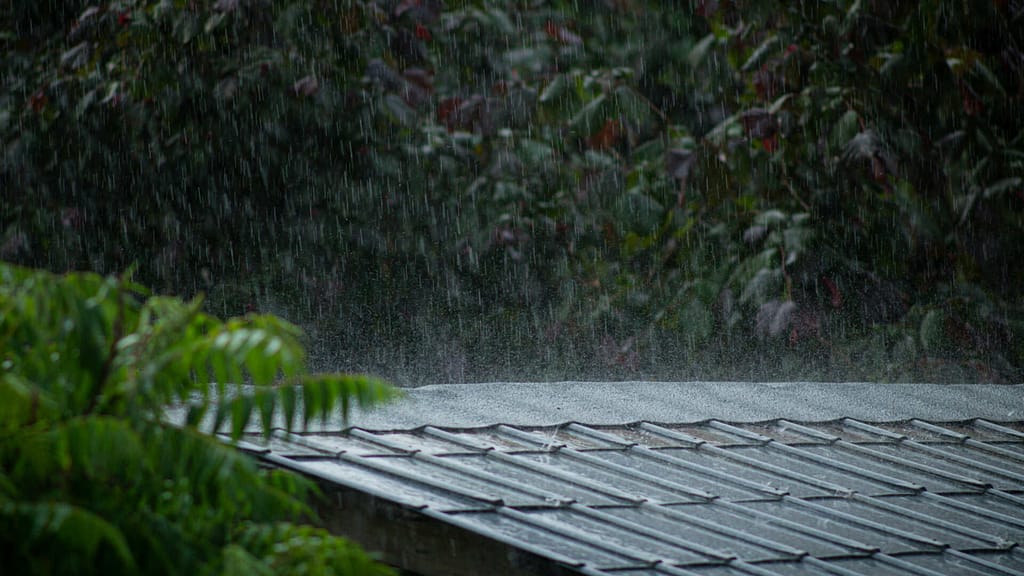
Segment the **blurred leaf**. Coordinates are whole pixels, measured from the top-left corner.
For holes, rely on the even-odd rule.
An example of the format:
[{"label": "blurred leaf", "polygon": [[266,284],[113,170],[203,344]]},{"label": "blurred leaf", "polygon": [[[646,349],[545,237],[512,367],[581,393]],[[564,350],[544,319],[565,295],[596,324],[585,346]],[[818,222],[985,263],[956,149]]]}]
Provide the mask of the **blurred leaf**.
[{"label": "blurred leaf", "polygon": [[60,58],[60,63],[62,67],[71,70],[75,70],[82,67],[88,62],[91,51],[91,47],[89,42],[81,42],[63,53]]},{"label": "blurred leaf", "polygon": [[670,177],[684,181],[689,177],[691,171],[696,163],[696,156],[690,151],[678,149],[667,150],[665,154],[666,169]]},{"label": "blurred leaf", "polygon": [[984,81],[988,86],[996,91],[999,95],[1004,96],[1006,95],[1006,91],[999,79],[980,59],[974,61],[974,70]]},{"label": "blurred leaf", "polygon": [[561,98],[569,90],[569,83],[564,74],[558,74],[546,85],[539,98],[540,103],[547,103]]},{"label": "blurred leaf", "polygon": [[768,227],[773,226],[777,226],[785,223],[788,219],[787,215],[779,210],[772,209],[761,212],[754,219],[755,224]]},{"label": "blurred leaf", "polygon": [[1014,190],[1020,190],[1024,185],[1024,178],[1020,177],[1012,177],[999,180],[984,189],[984,199],[988,199],[1002,195]]},{"label": "blurred leaf", "polygon": [[765,38],[761,43],[751,54],[741,67],[740,69],[746,73],[760,66],[767,58],[771,51],[776,49],[780,42],[778,35],[772,34]]},{"label": "blurred leaf", "polygon": [[606,95],[600,94],[585,105],[575,114],[569,122],[569,126],[583,134],[590,134],[596,126],[604,122],[600,122],[602,109],[606,101]]},{"label": "blurred leaf", "polygon": [[41,542],[56,542],[66,549],[65,554],[87,561],[98,555],[102,546],[107,546],[113,551],[121,569],[130,570],[135,569],[135,562],[125,535],[115,526],[98,515],[80,507],[58,502],[16,502],[0,500],[0,516],[8,527],[19,528],[27,546],[31,547]]},{"label": "blurred leaf", "polygon": [[694,45],[687,57],[687,61],[691,68],[698,68],[705,60],[709,51],[716,41],[716,37],[713,33],[707,35]]}]

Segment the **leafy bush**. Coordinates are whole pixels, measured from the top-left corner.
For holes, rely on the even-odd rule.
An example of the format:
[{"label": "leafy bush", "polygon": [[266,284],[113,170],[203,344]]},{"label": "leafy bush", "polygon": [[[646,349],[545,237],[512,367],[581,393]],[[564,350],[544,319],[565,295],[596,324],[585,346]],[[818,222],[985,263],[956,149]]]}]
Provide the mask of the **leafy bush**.
[{"label": "leafy bush", "polygon": [[[257,415],[267,432],[277,413],[289,429],[346,408],[352,400],[366,406],[392,397],[393,389],[373,378],[343,375],[307,376],[297,329],[273,316],[255,315],[222,322],[199,311],[201,304],[163,297],[143,298],[146,291],[126,280],[89,274],[59,276],[0,264],[0,550],[7,572],[29,574],[275,574],[390,574],[356,546],[319,529],[290,523],[313,516],[307,500],[316,495],[311,483],[289,473],[257,469],[256,462],[199,428],[208,413],[217,427],[228,426],[235,439]],[[165,413],[171,404],[187,406],[187,425],[168,424]],[[243,375],[253,385],[251,389],[222,384],[242,381]],[[211,380],[219,383],[211,396]]]},{"label": "leafy bush", "polygon": [[570,378],[591,367],[618,375],[746,377],[790,356],[794,368],[768,372],[778,377],[935,378],[948,368],[946,379],[1019,380],[1024,360],[1020,252],[1024,206],[1024,40],[1020,3],[904,2],[554,2],[365,0],[317,1],[225,0],[209,3],[124,0],[98,6],[25,6],[6,15],[0,96],[0,135],[5,143],[0,182],[11,200],[0,207],[0,258],[54,268],[121,269],[138,260],[142,278],[172,293],[206,290],[221,309],[270,308],[310,319],[325,348],[340,348],[343,359],[389,368],[403,360],[380,350],[432,341],[447,366],[437,380],[487,365],[524,378],[527,358],[547,358]]}]

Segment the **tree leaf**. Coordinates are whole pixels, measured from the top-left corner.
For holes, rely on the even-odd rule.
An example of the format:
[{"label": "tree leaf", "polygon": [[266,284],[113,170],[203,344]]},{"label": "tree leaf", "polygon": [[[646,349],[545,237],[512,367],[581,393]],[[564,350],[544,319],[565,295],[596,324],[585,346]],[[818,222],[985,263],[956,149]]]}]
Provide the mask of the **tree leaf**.
[{"label": "tree leaf", "polygon": [[1020,177],[1009,177],[997,181],[985,188],[984,193],[984,198],[988,199],[1002,195],[1017,189],[1021,189],[1024,184],[1024,178]]},{"label": "tree leaf", "polygon": [[582,134],[590,134],[599,124],[604,123],[599,121],[602,109],[607,99],[604,94],[600,94],[581,108],[572,118],[569,123],[570,127]]},{"label": "tree leaf", "polygon": [[779,35],[771,34],[763,40],[759,46],[755,49],[741,67],[742,71],[748,72],[760,66],[767,58],[771,51],[776,49],[780,43]]},{"label": "tree leaf", "polygon": [[[91,564],[105,544],[112,550],[122,569],[130,572],[136,564],[126,538],[117,527],[98,515],[81,507],[61,502],[16,502],[0,500],[0,516],[3,520],[2,524],[25,540],[29,549],[35,546],[45,549],[47,541],[59,543],[59,548],[67,557],[56,558],[58,565]],[[28,560],[30,566],[39,562],[40,558],[4,558],[8,568],[15,569],[21,560]]]},{"label": "tree leaf", "polygon": [[384,98],[384,103],[392,118],[401,125],[407,127],[412,127],[416,125],[417,119],[417,114],[401,97],[396,94],[387,94]]},{"label": "tree leaf", "polygon": [[568,92],[569,84],[565,74],[558,74],[551,79],[540,94],[539,103],[547,103],[558,99]]},{"label": "tree leaf", "polygon": [[706,58],[709,50],[716,41],[716,37],[714,33],[709,33],[694,45],[688,53],[687,60],[691,68],[697,69]]}]

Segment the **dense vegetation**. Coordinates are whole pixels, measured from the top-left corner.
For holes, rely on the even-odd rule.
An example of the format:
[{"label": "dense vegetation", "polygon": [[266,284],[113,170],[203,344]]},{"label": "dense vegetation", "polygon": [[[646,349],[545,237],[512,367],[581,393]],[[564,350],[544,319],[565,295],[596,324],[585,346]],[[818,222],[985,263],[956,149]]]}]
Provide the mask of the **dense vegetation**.
[{"label": "dense vegetation", "polygon": [[[222,426],[237,438],[250,420],[257,420],[268,430],[271,421],[293,428],[348,408],[350,401],[366,405],[389,398],[394,390],[375,379],[357,376],[306,374],[297,329],[272,316],[254,315],[222,322],[199,311],[202,304],[163,297],[143,298],[145,291],[125,280],[91,274],[52,275],[0,264],[0,552],[5,573],[13,574],[378,575],[392,574],[353,544],[298,521],[314,518],[308,502],[315,493],[310,482],[292,474],[258,469],[255,461],[200,429],[200,425]],[[174,403],[188,416],[184,425],[167,424],[164,411]],[[209,382],[241,381],[244,375],[253,387],[220,386],[212,397]]]},{"label": "dense vegetation", "polygon": [[1024,367],[1024,220],[1024,6],[1018,1],[641,2],[632,0],[569,2],[346,0],[124,0],[117,2],[17,2],[0,14],[0,140],[0,258],[48,268],[115,272],[137,262],[140,278],[169,293],[207,292],[212,309],[226,314],[255,309],[284,313],[308,326],[331,365],[380,371],[405,381],[505,377],[781,377],[1020,381]]}]

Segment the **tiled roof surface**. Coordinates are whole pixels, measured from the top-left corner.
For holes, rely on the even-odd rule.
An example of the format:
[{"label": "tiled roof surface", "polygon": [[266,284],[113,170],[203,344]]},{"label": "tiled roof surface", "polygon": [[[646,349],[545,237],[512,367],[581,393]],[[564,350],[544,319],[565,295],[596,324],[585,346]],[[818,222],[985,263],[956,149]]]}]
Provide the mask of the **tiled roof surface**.
[{"label": "tiled roof surface", "polygon": [[747,423],[711,420],[700,423],[633,422],[629,424],[533,426],[493,425],[479,428],[423,427],[407,430],[367,430],[356,427],[340,433],[276,434],[268,444],[242,443],[242,448],[257,453],[266,463],[298,470],[329,485],[339,486],[547,560],[557,570],[606,576],[821,574],[1024,574],[1024,424],[980,419],[942,423],[920,420],[880,423],[846,418],[824,422],[798,422],[784,419]]}]

